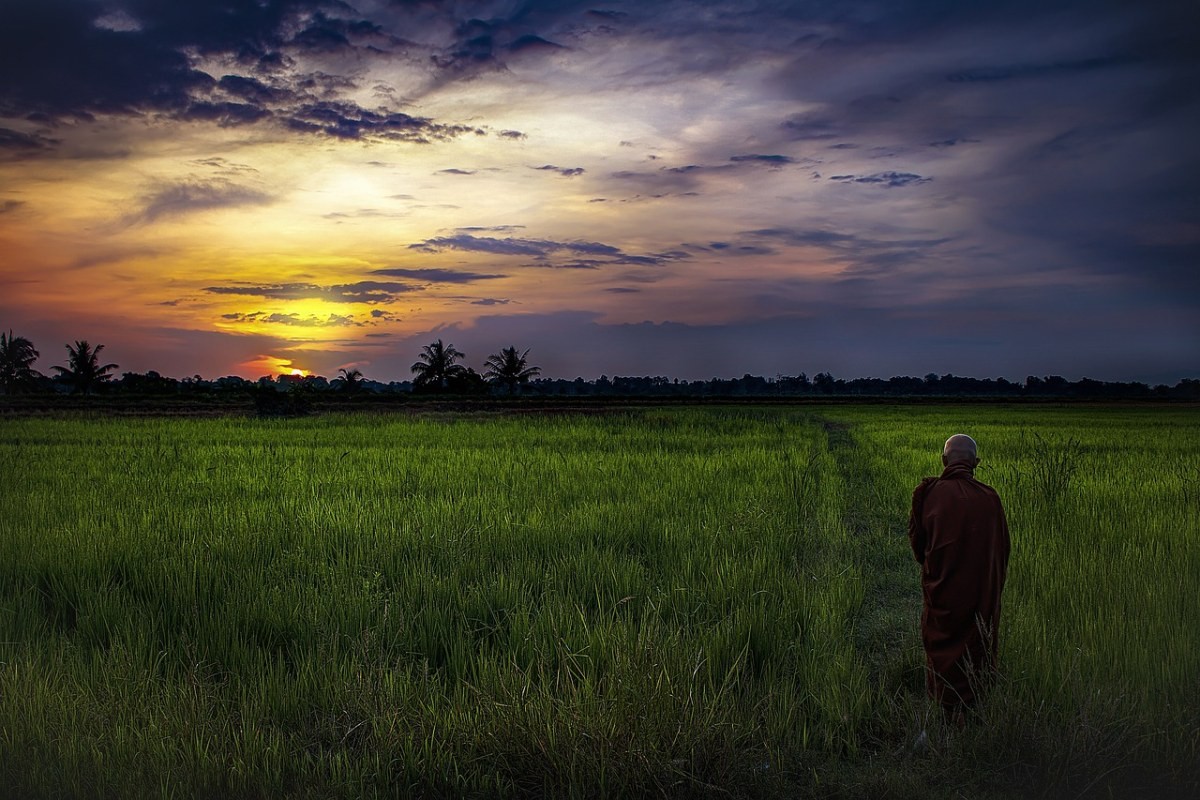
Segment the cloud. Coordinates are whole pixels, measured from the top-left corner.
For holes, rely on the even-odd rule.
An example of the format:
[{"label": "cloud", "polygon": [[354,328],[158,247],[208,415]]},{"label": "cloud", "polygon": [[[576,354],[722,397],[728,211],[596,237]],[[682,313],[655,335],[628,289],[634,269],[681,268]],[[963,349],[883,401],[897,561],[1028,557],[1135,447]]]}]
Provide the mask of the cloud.
[{"label": "cloud", "polygon": [[128,224],[149,224],[165,218],[174,218],[210,210],[271,204],[275,198],[263,191],[234,183],[225,179],[218,178],[206,180],[192,180],[160,185],[141,198],[140,210],[125,219]]},{"label": "cloud", "polygon": [[843,129],[840,123],[827,116],[811,114],[799,114],[782,121],[781,126],[788,139],[799,141],[810,140],[821,140],[837,138],[843,135]]},{"label": "cloud", "polygon": [[930,182],[931,178],[921,176],[916,174],[888,171],[863,176],[849,175],[831,175],[828,180],[849,183],[874,184],[894,188],[920,184]]},{"label": "cloud", "polygon": [[493,237],[479,237],[469,234],[455,234],[457,235],[430,238],[418,243],[410,244],[408,248],[431,252],[438,252],[446,249],[504,255],[520,255],[545,256],[555,252],[562,251],[583,254],[619,256],[621,252],[619,248],[597,242],[575,241],[562,242],[558,241],[512,237],[502,239]]},{"label": "cloud", "polygon": [[[465,233],[456,233],[455,235],[436,237],[409,245],[410,249],[433,253],[451,250],[510,256],[533,256],[537,261],[522,266],[564,269],[593,269],[616,265],[645,266],[658,266],[691,257],[684,249],[642,254],[625,253],[621,248],[604,243],[574,240],[564,241],[515,237],[502,238],[477,236]],[[565,260],[555,260],[561,253],[571,256]]]},{"label": "cloud", "polygon": [[530,168],[541,171],[554,171],[565,177],[575,177],[584,173],[585,169],[580,167],[568,168],[559,167],[554,165],[546,164],[546,165]]},{"label": "cloud", "polygon": [[774,166],[781,166],[796,163],[796,160],[791,157],[784,155],[770,155],[749,154],[745,155],[735,155],[730,158],[731,162],[759,163]]},{"label": "cloud", "polygon": [[219,173],[233,174],[250,173],[258,173],[258,170],[248,165],[230,161],[222,157],[209,157],[207,158],[195,159],[189,162],[191,165],[210,168]]},{"label": "cloud", "polygon": [[227,74],[220,79],[217,84],[219,88],[247,102],[262,105],[270,104],[277,105],[291,101],[296,98],[296,93],[289,88],[269,85],[255,78],[239,75]]},{"label": "cloud", "polygon": [[249,296],[255,296],[278,300],[299,300],[312,299],[335,303],[384,304],[394,302],[400,295],[421,290],[422,287],[411,284],[395,282],[361,281],[356,283],[326,286],[306,283],[289,283],[269,285],[241,285],[205,287],[204,291],[215,294]]},{"label": "cloud", "polygon": [[774,255],[778,252],[775,248],[763,245],[740,242],[713,241],[703,244],[690,243],[683,246],[687,248],[720,256],[745,256]]},{"label": "cloud", "polygon": [[482,298],[470,301],[472,305],[487,306],[501,306],[510,304],[514,301],[510,299],[486,298]]},{"label": "cloud", "polygon": [[445,283],[462,284],[507,277],[502,274],[479,273],[466,271],[436,268],[411,269],[403,268],[372,269],[372,274],[413,279],[435,283]]},{"label": "cloud", "polygon": [[11,213],[27,204],[24,201],[12,200],[11,199],[0,202],[0,214]]},{"label": "cloud", "polygon": [[513,140],[522,140],[527,138],[527,135],[521,131],[509,129],[505,129],[497,132],[497,135],[502,138]]},{"label": "cloud", "polygon": [[1068,61],[992,66],[973,67],[948,74],[947,79],[954,82],[990,82],[1005,81],[1023,78],[1035,78],[1060,74],[1082,72],[1127,65],[1139,61],[1138,57],[1125,54],[1116,54]]},{"label": "cloud", "polygon": [[[425,142],[444,140],[481,129],[437,122],[387,107],[364,108],[350,97],[357,88],[354,78],[320,71],[301,72],[297,64],[328,60],[334,52],[353,53],[364,59],[383,57],[389,50],[407,45],[375,21],[357,16],[346,4],[324,0],[289,0],[266,4],[242,3],[220,8],[206,3],[139,3],[129,11],[119,10],[96,17],[93,4],[53,1],[44,3],[22,3],[6,12],[5,24],[0,29],[0,74],[22,74],[22,80],[0,83],[0,114],[10,117],[36,118],[53,126],[65,121],[90,123],[103,116],[142,117],[212,123],[225,127],[271,124],[293,132],[341,139]],[[229,73],[218,78],[208,72],[218,63]]]},{"label": "cloud", "polygon": [[463,169],[459,168],[445,168],[447,169],[438,170],[438,173],[456,175],[472,175],[476,174],[476,170]]},{"label": "cloud", "polygon": [[248,313],[229,313],[221,315],[222,319],[232,322],[252,324],[262,323],[297,327],[314,328],[347,327],[362,327],[372,323],[355,321],[352,316],[344,315],[330,314],[324,317],[313,315],[304,316],[294,313],[268,313],[259,311]]},{"label": "cloud", "polygon": [[752,240],[766,240],[785,245],[825,250],[833,260],[850,262],[855,274],[862,275],[890,271],[901,265],[933,258],[938,249],[952,241],[951,237],[918,237],[892,238],[872,237],[824,229],[785,228],[781,227],[746,231],[742,235],[753,241],[741,246],[763,247]]},{"label": "cloud", "polygon": [[219,127],[232,127],[255,123],[272,116],[271,112],[265,109],[251,104],[230,102],[204,102],[194,102],[176,116],[181,120],[216,122]]},{"label": "cloud", "polygon": [[372,208],[363,208],[348,212],[331,212],[321,215],[323,219],[339,220],[365,218],[396,218],[405,216],[404,212],[390,212]]},{"label": "cloud", "polygon": [[301,105],[279,116],[285,126],[291,130],[309,133],[320,133],[330,137],[347,140],[372,139],[427,143],[433,140],[447,140],[476,129],[469,126],[437,124],[428,118],[411,116],[404,113],[384,110],[376,111],[365,109],[350,101],[320,101]]},{"label": "cloud", "polygon": [[0,152],[7,151],[22,153],[51,149],[59,141],[36,133],[24,133],[6,128],[0,128]]}]

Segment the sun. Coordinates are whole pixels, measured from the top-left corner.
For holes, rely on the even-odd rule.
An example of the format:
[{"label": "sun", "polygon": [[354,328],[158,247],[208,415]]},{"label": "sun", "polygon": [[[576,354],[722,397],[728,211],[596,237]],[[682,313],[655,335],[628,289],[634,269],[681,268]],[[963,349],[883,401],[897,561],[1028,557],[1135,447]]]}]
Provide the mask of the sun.
[{"label": "sun", "polygon": [[293,376],[300,377],[304,377],[307,375],[306,371],[298,368],[292,368],[290,374]]}]

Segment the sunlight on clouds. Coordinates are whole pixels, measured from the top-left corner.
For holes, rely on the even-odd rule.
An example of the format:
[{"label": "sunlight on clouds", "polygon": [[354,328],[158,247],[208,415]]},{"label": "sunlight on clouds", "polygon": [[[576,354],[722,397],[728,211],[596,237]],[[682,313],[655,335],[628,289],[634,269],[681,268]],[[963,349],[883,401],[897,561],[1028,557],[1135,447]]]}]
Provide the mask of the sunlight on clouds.
[{"label": "sunlight on clouds", "polygon": [[237,365],[245,371],[245,374],[257,377],[262,375],[273,376],[281,374],[289,375],[298,373],[302,375],[308,374],[307,370],[297,367],[292,359],[269,355],[260,355],[252,359]]}]

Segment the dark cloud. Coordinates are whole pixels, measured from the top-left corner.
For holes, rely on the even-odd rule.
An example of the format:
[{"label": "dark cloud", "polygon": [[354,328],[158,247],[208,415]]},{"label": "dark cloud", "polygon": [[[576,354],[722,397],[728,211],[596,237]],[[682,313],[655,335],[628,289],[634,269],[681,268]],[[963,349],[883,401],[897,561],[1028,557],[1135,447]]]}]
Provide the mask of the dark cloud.
[{"label": "dark cloud", "polygon": [[434,283],[445,283],[462,284],[507,277],[502,274],[479,273],[466,271],[436,268],[413,269],[401,268],[388,268],[384,269],[373,270],[372,274],[394,277],[406,278]]},{"label": "dark cloud", "polygon": [[551,52],[564,49],[562,45],[546,40],[539,36],[532,34],[526,34],[519,37],[509,44],[507,49],[512,53],[516,53],[532,51],[539,52]]},{"label": "dark cloud", "polygon": [[[65,120],[91,121],[101,116],[155,116],[227,126],[275,123],[289,131],[348,139],[370,139],[428,142],[480,131],[474,127],[441,123],[385,107],[365,108],[344,97],[357,86],[352,78],[320,72],[298,73],[287,51],[317,55],[348,49],[376,55],[402,43],[374,21],[358,18],[346,4],[324,0],[274,0],[262,3],[238,0],[230,4],[135,2],[97,22],[95,5],[67,0],[49,0],[37,3],[20,3],[5,12],[5,24],[0,27],[0,74],[21,75],[22,80],[0,82],[0,116],[35,118],[52,125]],[[231,65],[231,73],[217,78],[201,70],[199,55]]]},{"label": "dark cloud", "polygon": [[851,175],[836,175],[830,176],[829,180],[847,183],[873,184],[891,188],[915,185],[928,182],[933,179],[910,173],[904,173],[889,171],[861,176]]},{"label": "dark cloud", "polygon": [[800,141],[807,140],[820,140],[836,138],[843,135],[842,126],[834,120],[824,116],[809,114],[800,114],[787,119],[780,124],[788,139]]},{"label": "dark cloud", "polygon": [[574,241],[569,242],[511,237],[502,239],[491,237],[479,237],[469,234],[458,234],[454,236],[436,237],[409,245],[410,249],[416,249],[428,252],[438,252],[446,249],[489,253],[503,255],[519,255],[546,256],[554,252],[563,251],[582,254],[618,256],[622,254],[619,248],[596,242]]},{"label": "dark cloud", "polygon": [[[508,256],[531,256],[538,260],[525,266],[564,269],[596,269],[606,266],[622,265],[631,266],[659,266],[691,257],[686,251],[678,250],[644,254],[625,253],[620,247],[598,242],[578,241],[563,241],[514,237],[501,238],[477,236],[460,232],[452,236],[436,237],[409,245],[410,249],[433,253],[449,250],[485,253]],[[557,258],[562,254],[569,255],[565,260]]]},{"label": "dark cloud", "polygon": [[785,155],[771,155],[748,154],[732,156],[729,160],[733,162],[757,163],[775,166],[781,166],[796,163],[795,159]]},{"label": "dark cloud", "polygon": [[395,218],[404,217],[406,213],[400,212],[392,212],[371,208],[364,208],[349,212],[331,212],[320,215],[325,219],[329,219],[337,221],[352,219],[371,218]]},{"label": "dark cloud", "polygon": [[232,95],[249,103],[261,105],[277,105],[289,102],[296,98],[296,93],[289,89],[270,85],[251,77],[235,75],[225,75],[218,82],[218,87]]},{"label": "dark cloud", "polygon": [[938,255],[938,250],[952,241],[949,237],[930,238],[913,236],[901,238],[872,237],[823,229],[772,228],[747,231],[742,234],[751,242],[741,243],[737,247],[763,247],[761,239],[791,246],[813,248],[826,251],[832,260],[850,262],[856,274],[869,274],[892,270],[901,265],[929,260]]},{"label": "dark cloud", "polygon": [[27,154],[34,151],[47,150],[53,147],[59,141],[36,133],[24,133],[6,128],[0,128],[0,154],[7,150],[17,154]]},{"label": "dark cloud", "polygon": [[0,202],[0,214],[9,213],[15,211],[25,205],[25,201],[11,200],[11,199]]},{"label": "dark cloud", "polygon": [[139,210],[126,218],[126,224],[149,224],[165,218],[173,218],[210,210],[270,204],[274,200],[272,196],[258,189],[237,184],[224,179],[194,180],[161,185],[153,189],[141,199]]},{"label": "dark cloud", "polygon": [[527,135],[521,131],[509,129],[505,129],[497,132],[498,137],[514,140],[522,140],[527,138]]},{"label": "dark cloud", "polygon": [[538,167],[532,167],[532,169],[543,171],[553,171],[565,177],[574,177],[584,173],[585,169],[580,167],[568,168],[559,167],[555,165],[546,164]]},{"label": "dark cloud", "polygon": [[233,322],[246,323],[263,323],[299,327],[318,328],[341,327],[362,327],[372,323],[356,321],[352,316],[344,315],[330,314],[324,317],[313,315],[304,316],[294,313],[269,313],[260,311],[248,313],[230,313],[221,315],[222,319]]},{"label": "dark cloud", "polygon": [[420,291],[422,287],[411,284],[395,282],[361,281],[355,283],[327,286],[305,283],[289,283],[269,285],[240,285],[206,287],[205,291],[216,294],[262,297],[277,300],[296,300],[313,299],[336,303],[384,304],[393,302],[401,295],[415,291]]},{"label": "dark cloud", "polygon": [[194,166],[207,167],[219,173],[235,174],[248,173],[258,173],[258,170],[247,165],[229,161],[221,157],[208,157],[210,158],[195,159],[188,163]]},{"label": "dark cloud", "polygon": [[437,173],[455,175],[463,175],[463,176],[476,174],[476,170],[463,169],[459,168],[447,168],[438,171]]},{"label": "dark cloud", "polygon": [[488,298],[482,298],[470,301],[472,305],[489,306],[499,306],[508,305],[514,302],[510,299]]},{"label": "dark cloud", "polygon": [[1004,81],[1022,78],[1036,78],[1058,74],[1080,72],[1103,69],[1135,63],[1140,59],[1130,55],[1108,55],[1061,62],[974,67],[951,73],[947,76],[948,80],[958,82],[985,82]]},{"label": "dark cloud", "polygon": [[291,130],[312,133],[319,133],[339,139],[380,139],[427,143],[432,140],[446,140],[475,129],[467,126],[438,124],[427,118],[411,116],[400,112],[376,111],[367,110],[350,101],[323,101],[300,105],[281,117],[283,124]]},{"label": "dark cloud", "polygon": [[317,11],[308,21],[307,26],[300,31],[290,40],[289,44],[296,45],[303,49],[317,51],[333,51],[352,48],[354,43],[395,44],[397,40],[386,35],[381,26],[366,20],[331,17],[322,11]]},{"label": "dark cloud", "polygon": [[[702,186],[701,173],[707,171],[699,165],[688,165],[680,167],[664,168],[654,171],[621,170],[611,173],[610,177],[619,183],[629,185],[641,195],[656,199],[691,192],[697,192]],[[709,169],[726,169],[729,167],[717,167]]]},{"label": "dark cloud", "polygon": [[215,122],[221,127],[231,127],[255,123],[272,116],[272,112],[252,104],[228,102],[195,102],[179,113],[178,118],[187,121],[196,121]]},{"label": "dark cloud", "polygon": [[577,270],[596,270],[608,264],[609,262],[593,259],[567,259],[569,260],[543,261],[523,264],[523,267]]},{"label": "dark cloud", "polygon": [[689,249],[709,253],[721,256],[745,256],[774,255],[778,252],[775,248],[759,244],[751,244],[743,242],[736,242],[715,241],[702,244],[692,243],[683,245]]}]

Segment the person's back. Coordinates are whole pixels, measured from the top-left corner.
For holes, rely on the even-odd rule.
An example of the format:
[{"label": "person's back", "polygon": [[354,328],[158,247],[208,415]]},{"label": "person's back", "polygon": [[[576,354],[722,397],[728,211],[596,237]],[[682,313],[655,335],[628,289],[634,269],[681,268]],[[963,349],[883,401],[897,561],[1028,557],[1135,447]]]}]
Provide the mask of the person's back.
[{"label": "person's back", "polygon": [[1000,600],[1006,576],[1010,545],[1007,524],[1000,498],[992,488],[972,477],[977,461],[973,439],[959,434],[947,441],[943,457],[945,468],[940,477],[924,479],[914,492],[908,532],[915,558],[921,564],[923,593],[922,638],[927,656],[927,684],[931,695],[949,709],[974,703],[980,682],[996,667],[1000,614]]}]

